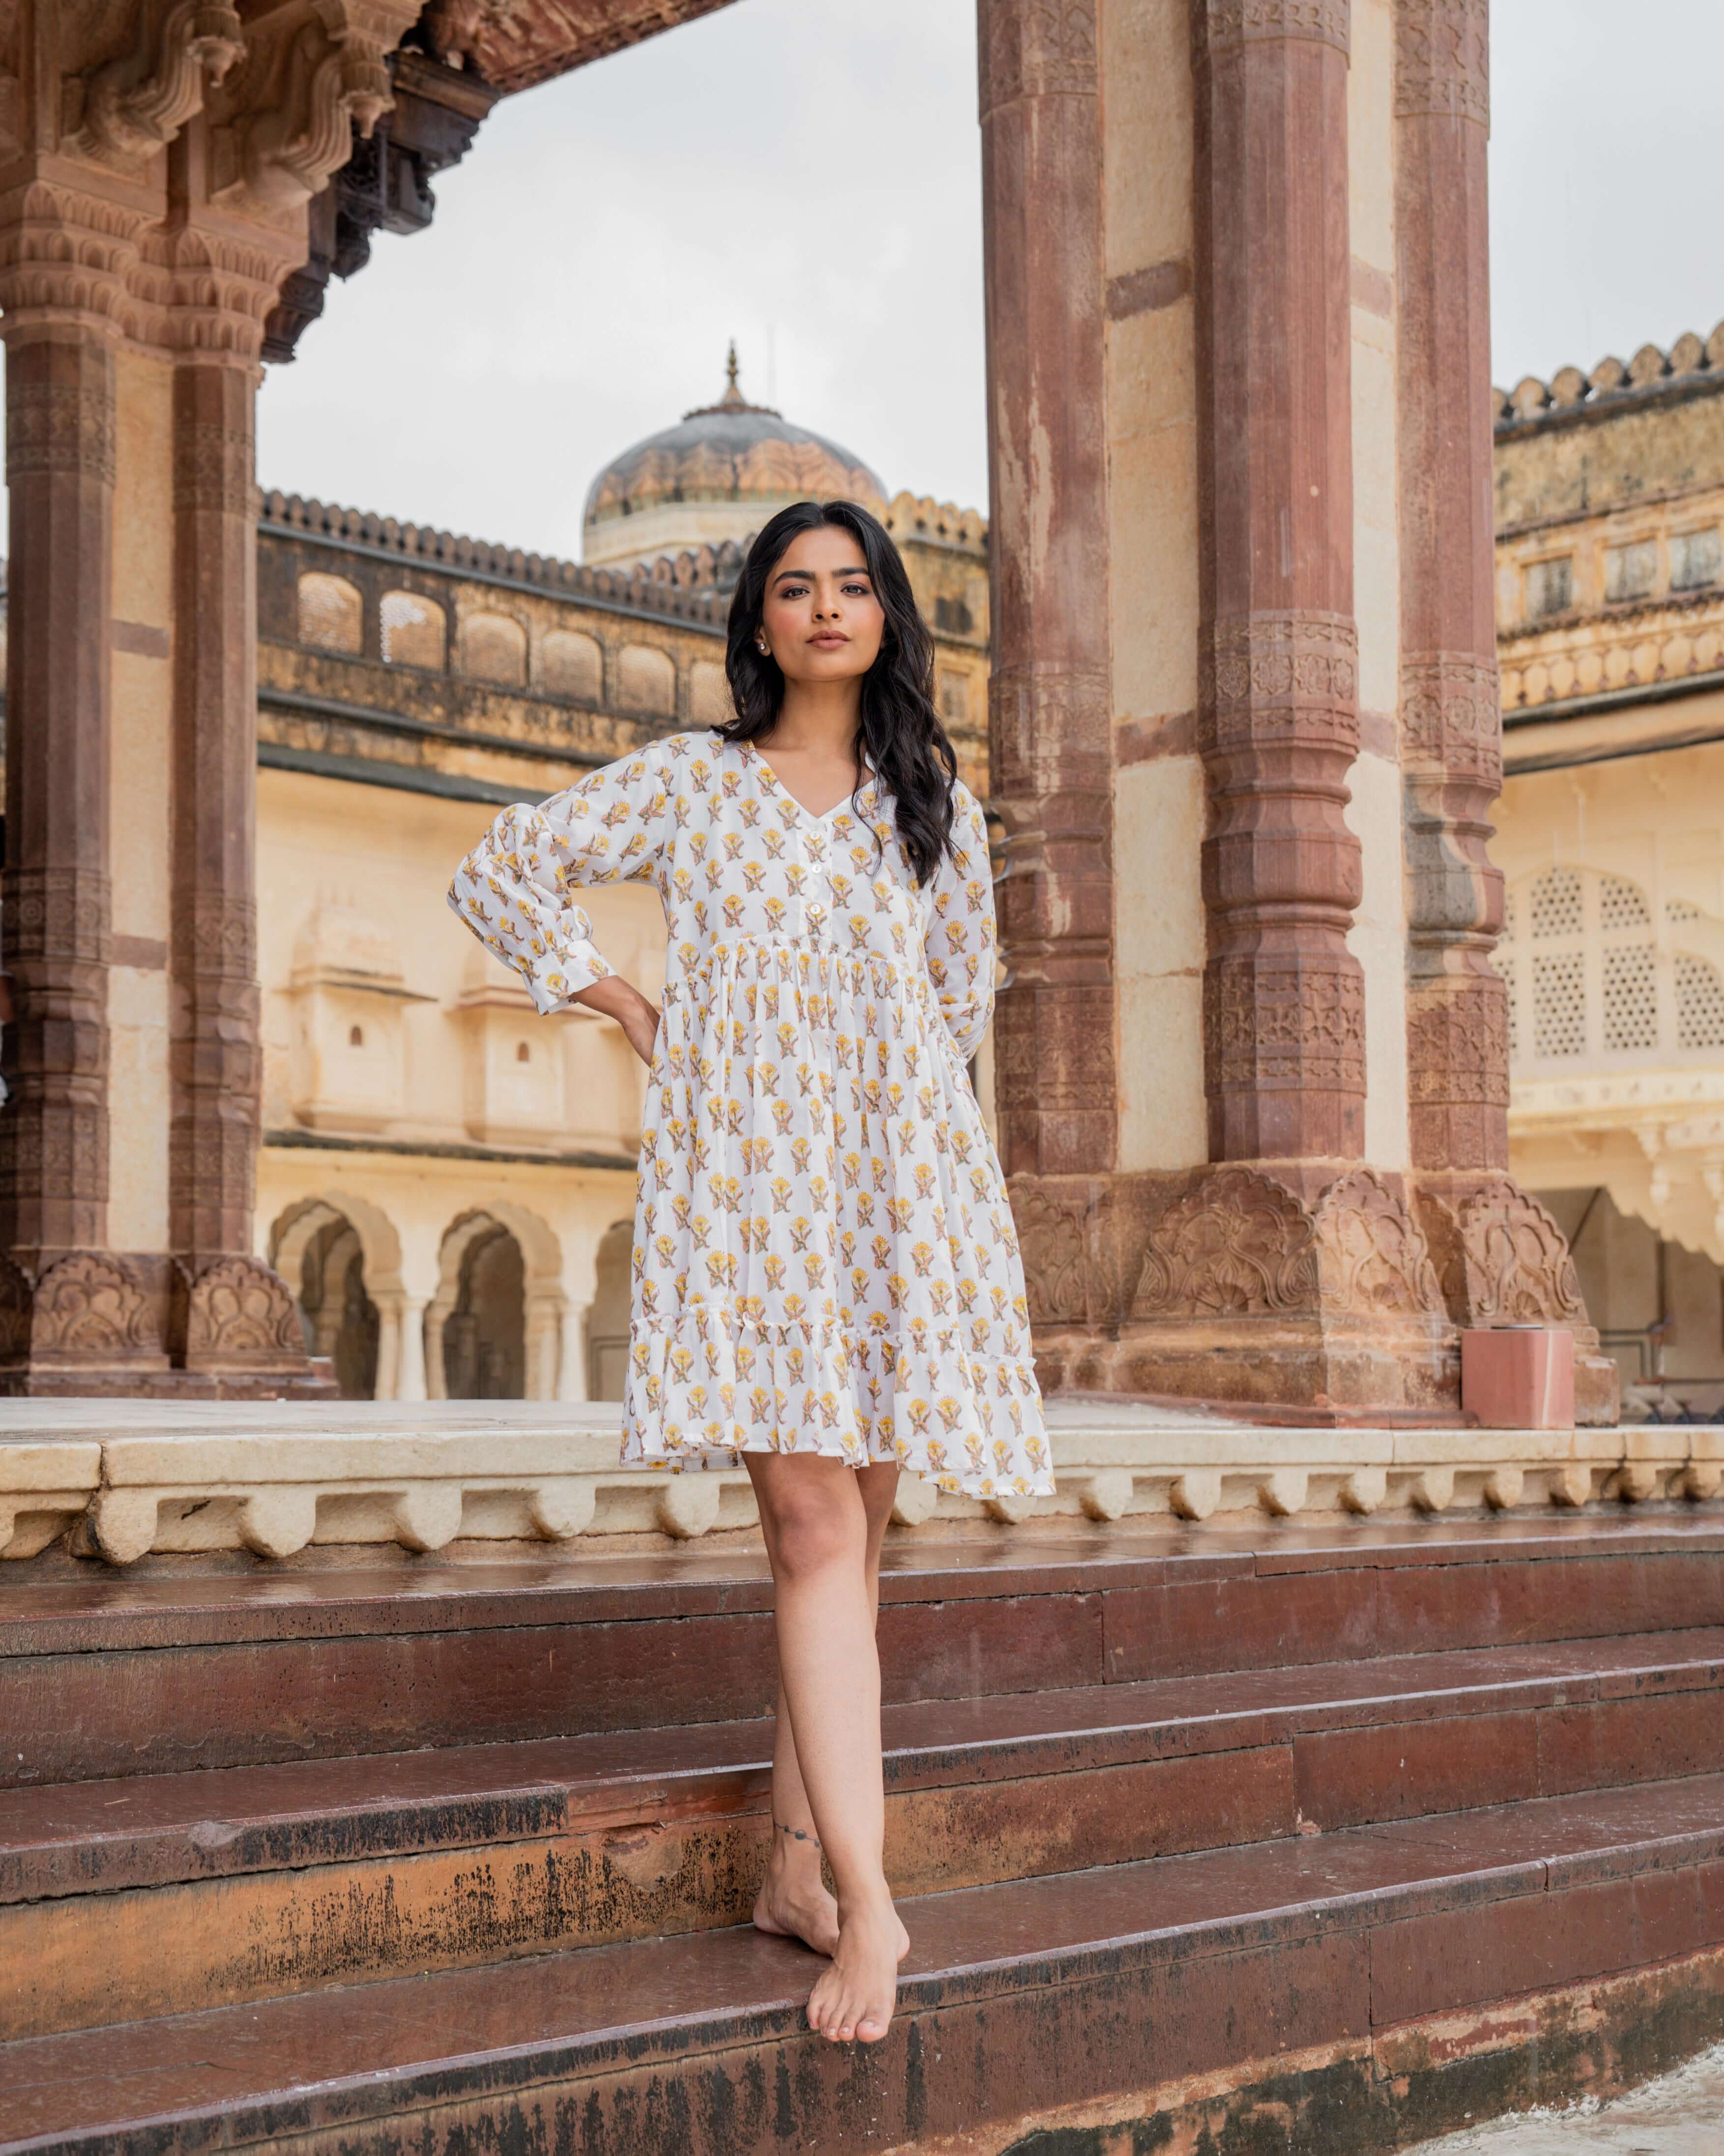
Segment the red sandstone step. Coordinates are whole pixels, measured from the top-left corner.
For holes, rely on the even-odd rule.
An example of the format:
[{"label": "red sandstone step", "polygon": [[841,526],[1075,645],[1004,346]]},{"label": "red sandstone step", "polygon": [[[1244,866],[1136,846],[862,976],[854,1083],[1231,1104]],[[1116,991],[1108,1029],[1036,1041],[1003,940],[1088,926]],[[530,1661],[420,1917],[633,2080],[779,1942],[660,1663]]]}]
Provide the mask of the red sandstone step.
[{"label": "red sandstone step", "polygon": [[[1398,1815],[1724,1768],[1724,1628],[1485,1650],[887,1707],[885,1714],[888,1783],[895,1791],[983,1784],[1292,1746],[1285,1830],[1369,1823],[1352,1809],[1384,1803]],[[0,1905],[485,1842],[501,1843],[582,1827],[604,1830],[760,1809],[770,1773],[770,1723],[752,1720],[0,1791]],[[1500,1766],[1488,1795],[1472,1784],[1473,1761],[1494,1755]],[[1393,1779],[1371,1769],[1394,1752]]]},{"label": "red sandstone step", "polygon": [[[773,1681],[767,1582],[757,1553],[705,1553],[653,1558],[568,1558],[541,1565],[441,1563],[362,1573],[183,1573],[0,1587],[0,1727],[16,1735],[0,1754],[0,1787],[125,1776],[701,1722],[767,1711]],[[1724,1522],[1673,1513],[1624,1521],[1519,1521],[1127,1537],[897,1546],[889,1552],[880,1625],[889,1698],[954,1699],[1556,1640],[1608,1637],[1724,1624]]]},{"label": "red sandstone step", "polygon": [[1480,2060],[1537,2047],[1542,1994],[1573,2032],[1575,1988],[1644,2024],[1675,1999],[1696,2027],[1724,1994],[1724,1776],[1711,1776],[979,1888],[905,1904],[914,1943],[891,2038],[870,2054],[835,2051],[801,2026],[800,2005],[816,1964],[794,1946],[729,1930],[400,1979],[0,2047],[0,2149],[7,2156],[156,2156],[292,2139],[296,2156],[355,2156],[411,2146],[423,2156],[480,2146],[577,2148],[587,2156],[736,2156],[798,2148],[844,2156],[1010,2123],[1018,2133],[1059,2107],[1128,2121],[1154,2109],[1156,2088],[1201,2073],[1244,2077],[1341,2073],[1362,2107],[1419,2082],[1427,2125],[1490,2097]]},{"label": "red sandstone step", "polygon": [[[430,1969],[732,1923],[748,1912],[767,1839],[767,1726],[751,1722],[69,1785],[0,1795],[0,2036],[34,2035]],[[914,1895],[1674,1775],[1724,1771],[1724,1630],[1422,1656],[888,1708],[888,1862],[900,1892]]]}]

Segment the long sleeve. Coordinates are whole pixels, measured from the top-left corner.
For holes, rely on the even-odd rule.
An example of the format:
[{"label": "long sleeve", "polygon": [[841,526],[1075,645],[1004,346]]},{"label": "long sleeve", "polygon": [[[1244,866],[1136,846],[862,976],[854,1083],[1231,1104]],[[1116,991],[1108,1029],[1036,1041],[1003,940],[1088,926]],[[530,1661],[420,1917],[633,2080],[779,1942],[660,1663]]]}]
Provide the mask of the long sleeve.
[{"label": "long sleeve", "polygon": [[666,820],[667,795],[658,756],[651,749],[617,761],[536,808],[518,803],[500,812],[486,836],[457,870],[449,895],[453,911],[495,955],[521,974],[541,1014],[565,1008],[579,992],[613,971],[592,941],[592,921],[570,894],[575,887],[655,879]]},{"label": "long sleeve", "polygon": [[987,832],[983,812],[972,796],[960,784],[955,788],[952,853],[942,865],[927,894],[926,963],[942,1016],[961,1055],[967,1060],[974,1055],[988,1028],[993,1006],[996,965],[996,927]]}]

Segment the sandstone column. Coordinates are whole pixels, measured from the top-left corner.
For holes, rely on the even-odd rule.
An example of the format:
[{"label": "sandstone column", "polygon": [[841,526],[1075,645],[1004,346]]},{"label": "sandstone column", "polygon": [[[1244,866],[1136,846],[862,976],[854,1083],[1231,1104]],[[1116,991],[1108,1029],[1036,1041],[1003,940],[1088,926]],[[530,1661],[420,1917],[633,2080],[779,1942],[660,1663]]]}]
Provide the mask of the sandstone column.
[{"label": "sandstone column", "polygon": [[1302,1187],[1313,1178],[1303,1165],[1361,1154],[1365,1075],[1362,973],[1345,942],[1361,892],[1358,842],[1345,824],[1346,774],[1359,748],[1352,559],[1347,0],[1295,10],[1206,4],[1195,10],[1197,277],[1204,495],[1198,740],[1208,770],[1213,825],[1203,850],[1210,951],[1204,985],[1205,1057],[1212,1160],[1278,1160]]},{"label": "sandstone column", "polygon": [[1616,1366],[1597,1352],[1562,1237],[1553,1219],[1508,1178],[1506,989],[1490,963],[1503,921],[1502,879],[1486,858],[1490,808],[1501,788],[1501,731],[1496,657],[1486,162],[1489,117],[1489,0],[1396,0],[1394,101],[1399,352],[1401,737],[1408,943],[1407,961],[1409,1147],[1420,1217],[1439,1267],[1449,1315],[1461,1325],[1520,1320],[1571,1325],[1579,1332],[1578,1399],[1583,1417],[1609,1419],[1614,1410]]},{"label": "sandstone column", "polygon": [[[255,515],[254,415],[262,309],[270,294],[255,290],[253,305],[217,320],[191,306],[176,321],[179,341],[188,346],[176,370],[173,394],[176,662],[172,765],[169,1230],[179,1279],[172,1344],[187,1368],[235,1383],[300,1369],[305,1350],[290,1292],[249,1250],[261,1099],[254,863],[255,769]],[[198,253],[218,252],[205,239]]]},{"label": "sandstone column", "polygon": [[8,1390],[111,1389],[166,1366],[154,1317],[135,1270],[107,1251],[109,1023],[111,899],[109,855],[113,513],[116,451],[114,337],[137,220],[121,207],[48,186],[23,186],[3,203],[0,290],[8,348],[7,461],[10,506],[3,954],[14,1007],[3,1056],[8,1095],[0,1132],[0,1386]]},{"label": "sandstone column", "polygon": [[1008,1175],[1106,1175],[1116,1161],[1115,1017],[1112,984],[1111,798],[1106,563],[1107,528],[1098,70],[1092,0],[1050,8],[1035,0],[979,0],[993,591],[991,719],[993,803],[1006,829],[998,912],[1011,975],[995,1021],[996,1093],[1001,1154]]}]

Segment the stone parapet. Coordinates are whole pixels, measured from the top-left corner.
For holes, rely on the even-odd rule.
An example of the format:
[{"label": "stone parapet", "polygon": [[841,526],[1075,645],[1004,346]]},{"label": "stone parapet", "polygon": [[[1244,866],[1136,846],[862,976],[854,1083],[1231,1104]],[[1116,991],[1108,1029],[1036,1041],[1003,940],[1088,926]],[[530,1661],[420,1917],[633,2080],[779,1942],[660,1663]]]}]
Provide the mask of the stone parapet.
[{"label": "stone parapet", "polygon": [[[683,1541],[757,1522],[746,1473],[678,1474],[619,1468],[615,1404],[176,1403],[0,1402],[0,1555],[33,1558],[69,1527],[75,1552],[125,1565],[151,1554],[243,1551],[279,1560],[314,1546],[393,1545],[424,1553],[459,1542],[564,1543],[582,1536],[651,1532]],[[893,1517],[900,1527],[955,1529],[1171,1519],[1214,1526],[1377,1514],[1404,1515],[1412,1532],[1423,1516],[1461,1511],[1495,1513],[1610,1504],[1718,1501],[1724,1481],[1724,1429],[1667,1424],[1551,1431],[1275,1428],[1126,1403],[1061,1399],[1049,1408],[1060,1491],[1052,1499],[967,1499],[906,1477]]]}]

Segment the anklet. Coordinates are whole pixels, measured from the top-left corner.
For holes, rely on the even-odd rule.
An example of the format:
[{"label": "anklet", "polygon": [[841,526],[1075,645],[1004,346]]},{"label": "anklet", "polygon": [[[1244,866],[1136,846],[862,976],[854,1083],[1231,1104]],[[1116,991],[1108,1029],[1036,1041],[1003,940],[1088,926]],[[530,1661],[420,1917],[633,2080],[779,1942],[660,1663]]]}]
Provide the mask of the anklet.
[{"label": "anklet", "polygon": [[775,1820],[773,1823],[776,1830],[799,1841],[809,1842],[818,1851],[822,1849],[822,1845],[813,1833],[793,1828],[778,1822]]}]

